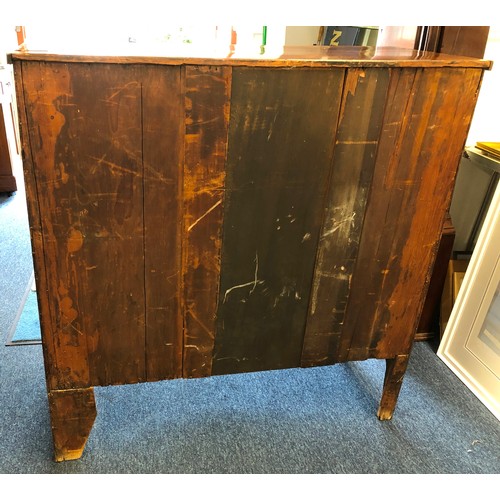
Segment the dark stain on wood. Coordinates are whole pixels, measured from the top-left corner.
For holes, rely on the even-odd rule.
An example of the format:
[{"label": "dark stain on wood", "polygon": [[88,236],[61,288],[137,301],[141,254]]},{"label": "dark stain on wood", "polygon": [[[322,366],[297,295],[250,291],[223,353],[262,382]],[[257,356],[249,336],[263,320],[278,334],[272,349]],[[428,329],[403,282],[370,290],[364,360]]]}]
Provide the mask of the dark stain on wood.
[{"label": "dark stain on wood", "polygon": [[[389,72],[379,69],[349,69],[347,74],[333,159],[333,171],[325,207],[323,226],[319,242],[302,358],[302,366],[335,363],[350,291],[353,270],[355,265],[361,232],[365,216],[366,202],[370,188],[385,107],[385,101],[389,79]],[[360,108],[367,111],[360,114]]]},{"label": "dark stain on wood", "polygon": [[317,243],[321,226],[325,189],[329,175],[344,72],[333,73],[316,70],[290,70],[234,69],[226,187],[221,274],[213,368],[215,374],[299,366]]},{"label": "dark stain on wood", "polygon": [[182,75],[181,68],[145,66],[140,68],[142,91],[143,179],[144,187],[144,248],[146,315],[146,377],[148,381],[182,377],[182,360],[183,334],[181,253],[183,201],[182,192],[182,172],[184,133],[184,105]]}]

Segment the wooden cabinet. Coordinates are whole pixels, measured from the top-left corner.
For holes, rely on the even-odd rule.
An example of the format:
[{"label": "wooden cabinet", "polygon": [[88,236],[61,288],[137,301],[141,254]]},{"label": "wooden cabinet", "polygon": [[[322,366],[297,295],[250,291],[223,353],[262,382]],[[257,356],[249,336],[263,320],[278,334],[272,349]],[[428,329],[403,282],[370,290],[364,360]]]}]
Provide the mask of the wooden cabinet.
[{"label": "wooden cabinet", "polygon": [[[0,192],[12,192],[17,191],[17,183],[13,171],[12,159],[9,142],[9,131],[15,131],[13,120],[14,113],[11,87],[12,89],[11,71],[0,65]],[[13,132],[11,135],[14,136]]]},{"label": "wooden cabinet", "polygon": [[378,418],[391,419],[415,334],[454,181],[484,70],[490,62],[435,54],[361,48],[311,47],[293,48],[279,58],[229,58],[108,57],[21,53],[11,54],[16,76],[27,193],[56,461],[79,457],[95,418],[94,386],[322,365],[372,358],[387,359],[387,369]]}]

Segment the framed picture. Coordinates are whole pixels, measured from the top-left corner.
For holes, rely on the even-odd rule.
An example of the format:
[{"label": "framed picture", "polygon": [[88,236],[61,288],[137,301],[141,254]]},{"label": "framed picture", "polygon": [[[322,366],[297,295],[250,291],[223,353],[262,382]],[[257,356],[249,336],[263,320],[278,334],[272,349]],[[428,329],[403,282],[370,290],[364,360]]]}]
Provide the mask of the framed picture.
[{"label": "framed picture", "polygon": [[500,183],[493,197],[469,265],[452,311],[437,354],[446,364],[500,421],[500,243]]}]

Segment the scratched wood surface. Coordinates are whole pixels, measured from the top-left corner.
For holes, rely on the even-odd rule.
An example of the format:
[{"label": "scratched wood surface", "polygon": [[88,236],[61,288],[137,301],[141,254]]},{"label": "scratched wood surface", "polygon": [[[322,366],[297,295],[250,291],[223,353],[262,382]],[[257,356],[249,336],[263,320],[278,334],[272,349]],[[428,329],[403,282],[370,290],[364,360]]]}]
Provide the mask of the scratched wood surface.
[{"label": "scratched wood surface", "polygon": [[[60,389],[295,366],[308,366],[369,357],[390,357],[409,350],[412,335],[401,335],[399,327],[413,331],[454,177],[454,168],[436,168],[459,158],[481,72],[463,69],[349,69],[344,82],[344,70],[205,67],[180,67],[99,65],[98,73],[90,65],[28,63],[22,71],[24,147],[31,152],[26,161],[31,223],[39,280],[49,292],[40,296],[46,354],[51,361],[50,385]],[[443,149],[435,146],[449,130],[456,132]],[[461,90],[451,93],[444,91],[459,82]],[[370,108],[370,113],[358,114],[360,108]]]},{"label": "scratched wood surface", "polygon": [[97,64],[71,57],[61,62],[35,55],[14,57],[26,187],[56,460],[78,458],[96,415],[92,386],[316,365],[375,357],[389,360],[378,418],[391,418],[406,367],[474,106],[486,62],[426,58],[418,69],[418,59],[396,60],[356,59],[342,61],[327,54],[325,60],[303,61],[295,68],[293,58],[249,64],[224,58],[220,65],[186,64],[186,59],[151,61],[100,60]]},{"label": "scratched wood surface", "polygon": [[226,151],[230,104],[231,68],[187,66],[185,78],[185,118],[186,130],[183,192],[184,214],[183,246],[184,318],[184,344],[183,377],[201,377],[211,375],[214,340],[216,333],[215,317],[219,282],[221,238],[223,211]]},{"label": "scratched wood surface", "polygon": [[220,286],[213,366],[214,374],[299,366],[317,243],[321,226],[325,189],[328,183],[344,73],[318,70],[271,70],[234,68],[233,72],[231,116],[229,130]]},{"label": "scratched wood surface", "polygon": [[[47,292],[50,302],[48,309],[54,364],[58,388],[138,382],[146,379],[146,293],[150,299],[148,347],[151,354],[149,361],[152,379],[171,377],[180,373],[181,327],[176,299],[172,299],[179,287],[161,278],[179,271],[180,260],[176,235],[178,231],[175,215],[178,187],[178,159],[169,157],[160,142],[155,153],[150,145],[164,133],[157,127],[170,123],[173,104],[153,109],[152,105],[142,106],[143,96],[157,99],[153,74],[141,75],[139,68],[101,66],[98,73],[83,65],[35,64],[23,69],[24,91],[35,172],[35,182],[40,208]],[[163,73],[160,84],[168,94],[173,84],[179,86],[179,77]],[[179,359],[175,368],[171,356],[167,327],[173,332]],[[167,196],[162,213],[156,205],[161,196]],[[158,271],[160,278],[155,280],[152,272],[145,278],[145,258],[149,272]],[[156,233],[160,219],[165,221],[158,239]],[[158,310],[167,310],[167,318],[158,318]],[[148,82],[143,89],[140,82],[142,76]],[[155,362],[154,357],[163,352],[163,356]],[[144,211],[148,212],[146,231]],[[145,202],[144,189],[149,197]]]},{"label": "scratched wood surface", "polygon": [[183,201],[182,190],[182,172],[184,129],[184,106],[182,73],[179,67],[162,68],[151,66],[138,67],[142,90],[142,162],[144,217],[144,240],[145,316],[146,338],[145,349],[146,377],[148,381],[182,377],[182,357],[183,337],[181,250]]},{"label": "scratched wood surface", "polygon": [[[64,101],[61,96],[70,96],[70,78],[68,66],[35,63],[22,68],[24,99],[26,118],[23,143],[29,143],[33,173],[26,178],[28,198],[34,194],[30,207],[35,207],[40,214],[38,231],[43,253],[35,254],[36,269],[43,268],[44,288],[48,293],[40,293],[44,340],[53,356],[51,364],[47,367],[50,372],[49,381],[52,387],[61,388],[84,387],[90,384],[86,338],[76,332],[82,330],[83,316],[77,319],[72,306],[78,290],[69,284],[73,278],[69,253],[77,247],[71,240],[75,233],[71,232],[73,213],[63,210],[63,200],[56,196],[68,180],[65,164],[56,160],[57,141],[66,123]],[[64,193],[65,202],[68,207],[70,197]],[[71,287],[73,298],[68,296]]]},{"label": "scratched wood surface", "polygon": [[462,69],[443,70],[439,69],[412,70],[403,69],[392,71],[387,108],[364,225],[352,281],[349,305],[345,316],[342,335],[336,357],[337,361],[364,359],[368,357],[389,358],[409,352],[423,303],[446,211],[449,205],[454,179],[472,115],[481,74],[477,71]]},{"label": "scratched wood surface", "polygon": [[[24,88],[23,69],[21,63],[15,63],[14,68],[14,73],[16,84],[16,93],[18,106],[19,126],[22,151],[24,177],[31,243],[33,255],[33,263],[37,286],[38,290],[48,291],[48,278],[44,259],[45,249],[42,236],[41,219],[42,215],[40,209],[35,173],[34,158],[36,154],[31,145],[27,109]],[[53,340],[54,336],[54,323],[51,319],[51,299],[47,293],[37,293],[38,305],[46,381],[49,389],[58,387],[57,360],[56,346]],[[88,380],[88,374],[78,377],[83,381]],[[46,120],[41,124],[47,124]]]},{"label": "scratched wood surface", "polygon": [[[349,69],[345,82],[338,131],[335,143],[332,175],[325,205],[324,222],[319,241],[302,357],[302,366],[310,366],[335,362],[343,324],[365,214],[366,204],[372,179],[377,149],[379,142],[389,80],[389,73],[385,70],[373,69]],[[359,109],[367,110],[360,114]]]}]

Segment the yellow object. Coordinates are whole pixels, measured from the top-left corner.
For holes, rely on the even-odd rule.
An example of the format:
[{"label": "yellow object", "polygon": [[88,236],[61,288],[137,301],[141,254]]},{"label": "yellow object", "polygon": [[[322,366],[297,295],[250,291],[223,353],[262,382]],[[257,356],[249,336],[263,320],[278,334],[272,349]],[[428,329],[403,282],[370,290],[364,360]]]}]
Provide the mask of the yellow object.
[{"label": "yellow object", "polygon": [[500,160],[500,142],[477,142],[476,145],[477,148],[482,150],[486,152],[495,157],[495,158]]},{"label": "yellow object", "polygon": [[453,306],[455,302],[469,262],[468,260],[450,260],[448,266],[448,270],[443,289],[440,308],[440,337],[442,338],[452,310]]}]

